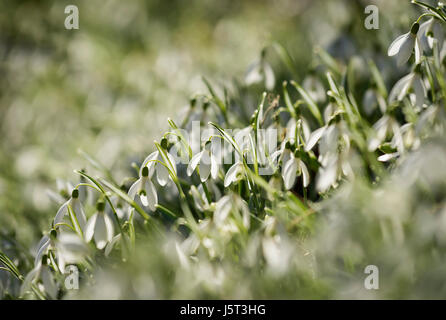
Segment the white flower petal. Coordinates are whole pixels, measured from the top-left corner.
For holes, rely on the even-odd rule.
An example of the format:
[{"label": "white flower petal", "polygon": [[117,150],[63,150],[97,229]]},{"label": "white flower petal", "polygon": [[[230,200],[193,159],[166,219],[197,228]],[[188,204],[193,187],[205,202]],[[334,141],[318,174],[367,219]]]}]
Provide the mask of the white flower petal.
[{"label": "white flower petal", "polygon": [[422,107],[423,106],[426,93],[426,90],[419,75],[416,75],[414,78],[412,86],[416,96],[416,104],[418,107]]},{"label": "white flower petal", "polygon": [[415,45],[415,41],[416,37],[414,35],[410,34],[409,34],[405,41],[403,42],[397,55],[397,66],[401,66],[408,61],[411,55]]},{"label": "white flower petal", "polygon": [[113,248],[116,244],[121,238],[121,234],[117,234],[119,235],[114,236],[112,240],[106,245],[105,252],[104,251],[105,256],[108,256],[111,252]]},{"label": "white flower petal", "polygon": [[211,170],[211,157],[210,157],[208,152],[204,152],[204,150],[199,164],[199,172],[200,178],[202,182],[206,181],[209,177]]},{"label": "white flower petal", "polygon": [[310,181],[310,176],[307,167],[304,162],[299,159],[299,165],[302,172],[303,184],[304,187],[306,187],[308,186]]},{"label": "white flower petal", "polygon": [[77,220],[82,230],[84,230],[86,223],[87,219],[84,211],[82,205],[81,201],[78,199],[72,199],[72,208],[75,214]]},{"label": "white flower petal", "polygon": [[89,219],[85,227],[84,236],[86,242],[92,241],[91,240],[93,237],[95,230],[95,226],[98,213],[96,213]]},{"label": "white flower petal", "polygon": [[176,162],[174,156],[170,153],[168,152],[166,153],[170,163],[169,164],[170,169],[176,174],[177,173],[176,166]]},{"label": "white flower petal", "polygon": [[211,175],[213,179],[217,179],[218,175],[219,166],[218,165],[217,158],[213,155],[211,155]]},{"label": "white flower petal", "polygon": [[265,62],[263,64],[263,68],[265,79],[265,86],[267,90],[271,90],[274,89],[275,81],[275,76],[273,70],[269,64]]},{"label": "white flower petal", "polygon": [[147,180],[145,184],[145,190],[148,204],[147,202],[147,204],[151,211],[155,211],[156,210],[156,206],[158,203],[158,199],[155,187],[152,182],[148,179]]},{"label": "white flower petal", "polygon": [[232,201],[231,197],[228,195],[223,197],[217,202],[216,207],[214,214],[214,220],[216,224],[217,225],[221,225],[226,219],[227,218],[232,207]]},{"label": "white flower petal", "polygon": [[389,47],[388,52],[388,56],[393,56],[399,53],[401,47],[406,40],[409,36],[409,33],[407,33],[397,37],[391,44]]},{"label": "white flower petal", "polygon": [[317,182],[316,187],[318,191],[325,191],[336,182],[337,168],[337,163],[335,162],[325,168],[320,168],[318,174]]},{"label": "white flower petal", "polygon": [[389,103],[391,103],[397,100],[401,101],[407,93],[408,90],[412,82],[414,75],[415,74],[411,73],[402,78],[398,81],[397,82],[392,89],[389,95]]},{"label": "white flower petal", "polygon": [[141,180],[141,178],[138,179],[138,180],[133,183],[128,192],[128,195],[133,201],[137,193],[140,186]]},{"label": "white flower petal", "polygon": [[238,174],[239,174],[241,170],[240,165],[241,167],[241,163],[240,162],[236,162],[235,164],[230,167],[226,174],[224,181],[224,186],[227,187],[238,179]]},{"label": "white flower petal", "polygon": [[156,167],[157,176],[157,180],[158,182],[161,186],[165,186],[167,184],[169,177],[169,173],[167,169],[162,164],[158,163]]},{"label": "white flower petal", "polygon": [[34,263],[35,265],[42,261],[41,260],[44,254],[46,254],[47,251],[50,245],[51,241],[49,237],[45,236],[41,241],[41,246],[40,244],[39,249],[36,255]]},{"label": "white flower petal", "polygon": [[94,229],[94,240],[98,249],[103,249],[106,245],[109,240],[109,233],[107,229],[107,225],[105,219],[106,214],[103,212],[98,212]]},{"label": "white flower petal", "polygon": [[64,218],[67,213],[68,212],[67,207],[70,201],[71,200],[68,200],[60,207],[54,219],[54,224],[57,224],[62,222]]},{"label": "white flower petal", "polygon": [[151,160],[155,160],[158,159],[159,155],[159,153],[160,152],[156,151],[148,155],[144,160],[142,164],[139,172],[139,176],[142,176],[142,170],[146,165],[149,169],[149,176],[152,177],[155,165],[158,163],[154,161]]},{"label": "white flower petal", "polygon": [[305,151],[310,151],[316,144],[320,139],[324,133],[326,129],[325,125],[324,127],[319,128],[312,132],[307,142],[305,147]]},{"label": "white flower petal", "polygon": [[192,174],[195,170],[197,166],[200,161],[201,157],[203,153],[203,151],[201,151],[193,156],[188,165],[187,170],[187,175],[189,176],[193,175]]},{"label": "white flower petal", "polygon": [[291,157],[285,164],[282,171],[282,176],[284,181],[285,189],[289,190],[293,187],[296,177],[297,170],[298,168],[298,164],[297,160],[293,157]]}]

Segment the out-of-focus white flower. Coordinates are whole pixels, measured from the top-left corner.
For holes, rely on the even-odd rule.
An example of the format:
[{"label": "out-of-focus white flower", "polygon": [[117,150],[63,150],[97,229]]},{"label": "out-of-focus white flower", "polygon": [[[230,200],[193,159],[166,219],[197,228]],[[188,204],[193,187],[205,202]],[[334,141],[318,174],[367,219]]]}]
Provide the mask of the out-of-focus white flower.
[{"label": "out-of-focus white flower", "polygon": [[21,295],[23,296],[26,292],[30,290],[31,286],[36,283],[40,279],[44,285],[39,287],[44,291],[46,295],[52,299],[57,299],[58,288],[55,281],[54,277],[51,271],[46,262],[47,258],[45,256],[43,260],[38,262],[34,268],[29,272],[25,278],[21,287]]},{"label": "out-of-focus white flower", "polygon": [[432,18],[421,24],[418,33],[419,42],[422,50],[427,52],[429,49],[433,49],[434,41],[438,41],[438,48],[441,49],[443,45],[444,37],[444,32],[440,22],[436,18]]},{"label": "out-of-focus white flower", "polygon": [[293,252],[292,247],[288,241],[281,237],[277,236],[275,237],[265,237],[262,242],[263,254],[267,263],[268,267],[268,271],[273,275],[277,275],[278,276],[284,274],[291,267],[290,262]]},{"label": "out-of-focus white flower", "polygon": [[139,179],[133,183],[128,192],[128,194],[131,199],[135,199],[137,194],[140,198],[141,202],[145,207],[149,207],[151,211],[155,211],[158,203],[158,199],[155,187],[151,181],[149,177],[149,167],[143,167],[141,171],[141,175]]},{"label": "out-of-focus white flower", "polygon": [[187,168],[187,172],[188,176],[192,175],[197,166],[199,167],[199,171],[200,179],[203,183],[205,181],[209,178],[210,174],[214,180],[217,178],[219,169],[218,164],[218,160],[212,151],[212,144],[209,140],[206,144],[203,150],[192,157]]},{"label": "out-of-focus white flower", "polygon": [[[142,171],[146,166],[149,170],[149,177],[152,178],[153,174],[156,172],[158,182],[161,186],[165,186],[169,180],[170,176],[167,168],[163,165],[164,161],[162,156],[159,151],[155,151],[146,157],[141,166],[139,175],[142,176]],[[176,169],[175,160],[173,156],[168,152],[166,152],[168,159],[170,163],[165,163],[176,175]]]},{"label": "out-of-focus white flower", "polygon": [[370,116],[375,110],[378,105],[380,112],[384,114],[387,109],[387,105],[385,99],[380,95],[376,89],[377,88],[368,88],[364,94],[362,102],[365,113]]},{"label": "out-of-focus white flower", "polygon": [[242,222],[243,226],[248,229],[250,225],[250,211],[248,206],[246,202],[239,196],[235,194],[231,194],[223,197],[216,203],[216,207],[213,218],[214,221],[217,226],[222,227],[226,223],[230,213],[232,212],[234,218]]},{"label": "out-of-focus white flower", "polygon": [[199,185],[198,189],[196,186],[192,185],[190,191],[196,208],[201,211],[205,211],[209,209],[209,203],[208,201],[202,185]]},{"label": "out-of-focus white flower", "polygon": [[282,169],[281,173],[284,183],[285,189],[288,190],[292,188],[294,184],[297,176],[302,175],[303,179],[303,186],[307,187],[310,181],[310,176],[307,168],[305,164],[301,159],[297,158],[294,154],[290,149],[290,143],[287,143],[284,148],[281,152],[280,158],[282,162]]},{"label": "out-of-focus white flower", "polygon": [[262,59],[256,61],[249,66],[246,72],[245,77],[245,82],[247,86],[254,84],[264,81],[265,87],[268,90],[273,90],[275,83],[275,76],[273,71],[270,65],[266,62],[264,58],[260,58]]},{"label": "out-of-focus white flower", "polygon": [[71,198],[62,205],[59,209],[55,217],[54,222],[55,225],[63,222],[64,218],[68,215],[68,205],[72,209],[81,229],[84,230],[86,222],[86,216],[83,207],[79,198],[79,189],[73,189]]},{"label": "out-of-focus white flower", "polygon": [[100,200],[97,204],[97,212],[89,219],[85,228],[85,240],[88,242],[94,238],[94,240],[98,249],[103,249],[106,245],[106,244],[112,240],[114,231],[113,222],[109,216],[105,212],[105,203]]},{"label": "out-of-focus white flower", "polygon": [[391,146],[397,149],[401,154],[404,150],[404,146],[403,139],[401,132],[400,127],[397,121],[392,117],[386,114],[375,123],[373,127],[375,131],[375,135],[370,138],[368,142],[368,151],[375,151],[381,144],[385,139],[388,132],[393,132],[393,140],[392,138]]},{"label": "out-of-focus white flower", "polygon": [[106,245],[104,254],[107,256],[109,255],[116,244],[121,241],[122,235],[121,237],[121,233],[115,235],[110,242]]},{"label": "out-of-focus white flower", "polygon": [[325,89],[320,80],[313,74],[311,74],[305,78],[302,84],[302,85],[305,90],[316,103],[320,103],[324,102],[326,98],[326,94]]},{"label": "out-of-focus white flower", "polygon": [[401,101],[407,95],[410,88],[412,88],[415,94],[415,105],[421,108],[423,106],[427,92],[419,71],[420,67],[418,64],[414,71],[400,79],[394,86],[391,91],[389,95],[389,103],[396,101]]},{"label": "out-of-focus white flower", "polygon": [[88,248],[86,244],[83,240],[78,234],[64,232],[59,234],[57,238],[56,244],[58,265],[61,272],[65,274],[65,266],[68,264],[75,264],[81,262],[84,257],[88,254]]},{"label": "out-of-focus white flower", "polygon": [[238,181],[242,179],[243,177],[244,171],[244,167],[243,163],[238,161],[229,168],[226,174],[224,181],[224,186],[227,187],[233,183]]},{"label": "out-of-focus white flower", "polygon": [[417,65],[420,61],[421,57],[421,52],[417,37],[417,33],[420,27],[418,23],[414,23],[411,28],[410,32],[399,36],[392,42],[388,50],[388,56],[396,56],[397,60],[397,65],[402,66],[406,62],[407,62],[412,54],[415,47],[415,58]]},{"label": "out-of-focus white flower", "polygon": [[336,123],[327,125],[315,130],[310,136],[306,144],[305,149],[307,151],[311,150],[319,141],[319,155],[318,160],[321,165],[317,174],[316,181],[316,189],[323,192],[336,183],[338,177],[342,174],[348,177],[354,175],[348,159],[348,155],[350,148],[350,139],[344,122],[341,121]]}]

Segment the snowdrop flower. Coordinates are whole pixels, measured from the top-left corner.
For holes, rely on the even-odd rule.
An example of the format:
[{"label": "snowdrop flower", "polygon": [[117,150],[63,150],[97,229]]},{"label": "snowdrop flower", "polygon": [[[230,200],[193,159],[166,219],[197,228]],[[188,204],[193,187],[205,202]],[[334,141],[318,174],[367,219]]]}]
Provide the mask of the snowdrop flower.
[{"label": "snowdrop flower", "polygon": [[187,171],[188,176],[191,176],[195,170],[198,165],[200,178],[202,182],[206,181],[209,177],[211,175],[213,179],[216,179],[218,175],[218,170],[219,170],[217,157],[215,156],[211,149],[212,144],[209,140],[202,151],[194,155],[190,161],[188,166]]},{"label": "snowdrop flower", "polygon": [[65,274],[65,266],[68,264],[75,264],[81,262],[84,257],[88,254],[88,248],[86,244],[81,237],[77,234],[64,232],[59,235],[56,242],[57,256],[58,266],[61,272]]},{"label": "snowdrop flower", "polygon": [[210,206],[205,193],[202,185],[199,185],[198,189],[196,186],[192,185],[190,191],[196,208],[202,212],[208,210]]},{"label": "snowdrop flower", "polygon": [[275,78],[274,73],[270,65],[264,60],[263,56],[260,60],[256,61],[249,66],[247,71],[245,75],[245,81],[246,85],[250,86],[250,85],[264,81],[266,90],[273,90],[275,83]]},{"label": "snowdrop flower", "polygon": [[97,203],[97,211],[88,221],[85,230],[85,241],[90,242],[94,237],[94,240],[98,249],[103,249],[107,243],[111,241],[113,237],[113,222],[109,216],[105,212],[105,204],[102,200]]},{"label": "snowdrop flower", "polygon": [[394,86],[391,91],[389,95],[389,103],[396,101],[401,101],[407,95],[410,88],[412,88],[415,94],[415,105],[421,108],[423,105],[427,94],[426,89],[421,76],[421,65],[417,65],[414,70],[414,71],[400,79]]},{"label": "snowdrop flower", "polygon": [[238,220],[242,222],[243,226],[248,229],[250,225],[250,211],[248,206],[246,202],[239,196],[235,194],[223,196],[216,204],[216,207],[213,218],[214,221],[217,226],[222,227],[226,223],[230,213],[232,212],[234,217]]},{"label": "snowdrop flower", "polygon": [[303,186],[307,187],[310,181],[310,176],[307,168],[304,162],[300,159],[295,157],[294,153],[290,151],[287,147],[282,154],[283,158],[282,172],[281,172],[284,183],[285,189],[287,190],[291,189],[294,185],[297,176],[302,175],[303,179]]},{"label": "snowdrop flower", "polygon": [[[288,122],[286,128],[286,134],[285,138],[283,142],[283,147],[288,141],[292,144],[300,143],[299,138],[300,138],[299,133],[299,129],[303,130],[302,131],[302,137],[307,140],[311,133],[311,131],[307,121],[304,117],[299,117],[298,121],[294,118],[291,118]],[[297,142],[296,140],[297,137]]]},{"label": "snowdrop flower", "polygon": [[148,206],[151,211],[155,211],[158,203],[158,199],[155,187],[151,181],[149,177],[149,167],[143,167],[141,171],[141,175],[139,179],[131,186],[128,192],[129,198],[134,199],[138,195],[140,199],[142,204],[146,207]]},{"label": "snowdrop flower", "polygon": [[68,205],[72,209],[81,229],[84,230],[86,222],[86,216],[79,198],[79,190],[75,188],[72,192],[71,198],[62,205],[59,209],[55,217],[54,222],[55,225],[63,222],[64,218],[68,215]]},{"label": "snowdrop flower", "polygon": [[313,74],[311,74],[311,75],[305,78],[302,84],[303,87],[312,99],[314,101],[317,103],[321,103],[325,101],[326,97],[326,94],[325,89],[320,80]]},{"label": "snowdrop flower", "polygon": [[368,89],[367,89],[363,97],[363,101],[362,102],[364,109],[365,113],[369,116],[373,113],[377,106],[378,106],[382,114],[383,113],[387,110],[387,105],[385,99],[380,95],[376,89],[377,88],[370,88]]},{"label": "snowdrop flower", "polygon": [[46,294],[49,298],[53,299],[57,299],[58,288],[55,281],[53,274],[47,264],[48,257],[45,254],[40,261],[38,261],[34,268],[29,272],[25,278],[21,287],[21,295],[23,296],[26,292],[30,290],[31,286],[36,283],[40,279],[43,285],[39,286]]},{"label": "snowdrop flower", "polygon": [[417,33],[420,27],[418,23],[414,23],[411,28],[410,32],[409,32],[398,37],[392,42],[388,50],[388,56],[396,56],[397,60],[397,65],[402,66],[406,62],[407,62],[412,54],[415,47],[415,58],[417,65],[420,61],[421,57],[421,53],[420,48],[417,37]]},{"label": "snowdrop flower", "polygon": [[403,139],[398,122],[394,118],[387,114],[386,114],[376,122],[373,127],[376,133],[368,142],[368,151],[375,151],[384,141],[386,137],[388,132],[393,132],[393,138],[391,144],[391,146],[397,149],[401,154],[404,150],[404,146]]},{"label": "snowdrop flower", "polygon": [[244,171],[244,166],[242,162],[238,161],[230,167],[226,174],[224,181],[224,186],[227,187],[233,183],[240,181],[243,177]]},{"label": "snowdrop flower", "polygon": [[347,176],[352,176],[353,172],[347,158],[350,148],[350,142],[348,133],[346,132],[345,123],[342,121],[336,123],[327,125],[316,130],[311,134],[306,144],[305,149],[308,153],[319,141],[319,155],[318,160],[321,165],[317,174],[316,181],[316,189],[323,192],[336,183],[338,176],[342,174],[342,173]]},{"label": "snowdrop flower", "polygon": [[[144,160],[140,169],[140,176],[142,175],[142,171],[145,167],[149,167],[149,176],[151,179],[155,171],[156,172],[157,178],[158,183],[162,186],[166,185],[169,179],[169,173],[167,169],[164,165],[158,162],[164,162],[163,158],[159,151],[156,151],[147,156],[145,160]],[[168,152],[166,152],[168,158],[170,163],[165,163],[176,175],[176,170],[175,161],[174,157]]]},{"label": "snowdrop flower", "polygon": [[434,18],[432,18],[421,24],[419,29],[418,36],[421,47],[423,51],[428,51],[429,49],[433,49],[433,46],[435,39],[438,43],[438,48],[442,48],[443,43],[444,39],[444,32],[442,27],[439,21]]}]

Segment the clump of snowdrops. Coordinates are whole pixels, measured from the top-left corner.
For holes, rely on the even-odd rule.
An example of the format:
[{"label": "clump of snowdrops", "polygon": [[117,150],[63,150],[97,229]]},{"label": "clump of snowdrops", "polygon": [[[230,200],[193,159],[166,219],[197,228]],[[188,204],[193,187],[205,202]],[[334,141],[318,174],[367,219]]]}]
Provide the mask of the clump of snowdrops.
[{"label": "clump of snowdrops", "polygon": [[[266,50],[275,50],[287,65],[290,55],[278,43],[264,49],[259,59],[249,67],[244,81],[247,88],[259,86],[267,89],[253,109],[247,92],[236,85],[218,87],[203,79],[209,93],[192,96],[189,106],[178,120],[167,119],[170,129],[155,142],[153,150],[140,164],[133,164],[134,175],[119,182],[91,156],[85,156],[101,175],[78,169],[79,183],[68,187],[67,198],[35,250],[34,267],[23,274],[7,256],[0,255],[1,266],[21,283],[17,297],[47,299],[68,298],[414,298],[446,296],[444,281],[446,214],[445,62],[446,50],[444,43],[446,11],[440,2],[436,8],[416,1],[425,11],[408,29],[389,46],[388,56],[395,56],[399,68],[409,68],[408,74],[388,88],[375,63],[342,65],[321,49],[316,52],[319,63],[301,83],[292,80],[277,85],[274,72],[265,57]],[[364,267],[375,264],[380,270],[380,289],[368,291],[364,286]],[[65,283],[71,266],[76,266],[79,276],[79,290],[70,290]],[[366,83],[365,91],[355,83],[360,80]]]}]

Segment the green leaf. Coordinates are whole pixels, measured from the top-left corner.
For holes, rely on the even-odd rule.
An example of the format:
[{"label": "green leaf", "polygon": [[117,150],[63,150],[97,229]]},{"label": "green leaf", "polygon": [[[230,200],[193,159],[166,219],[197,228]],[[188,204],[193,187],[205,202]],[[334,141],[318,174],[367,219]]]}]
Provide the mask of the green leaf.
[{"label": "green leaf", "polygon": [[317,105],[316,104],[305,90],[299,85],[294,81],[291,81],[291,83],[296,89],[304,99],[312,114],[316,119],[321,126],[323,125],[323,121],[322,116]]}]

